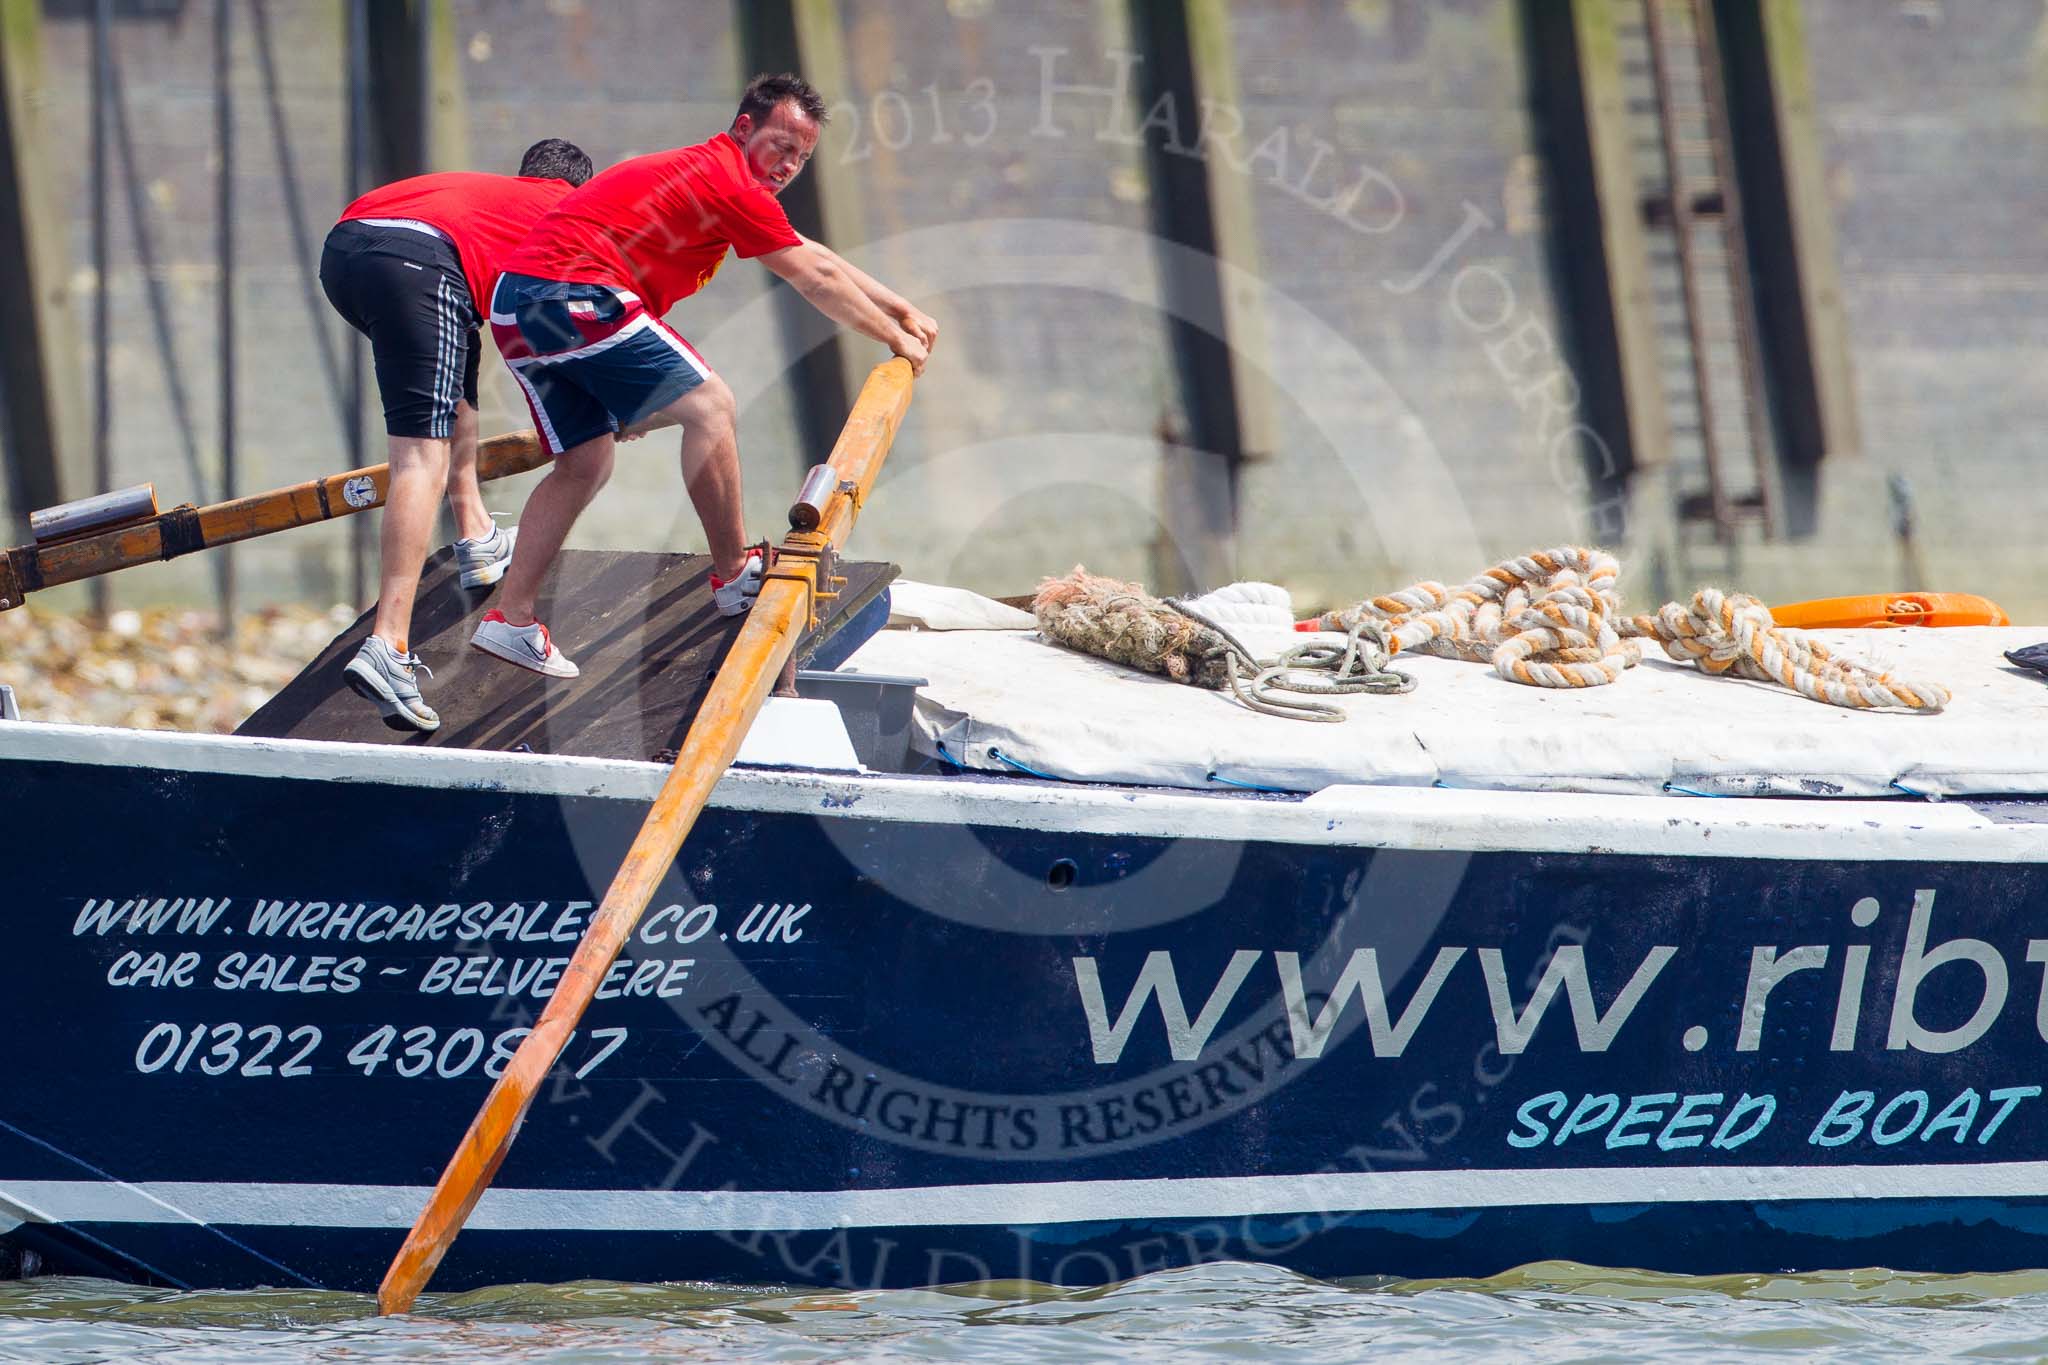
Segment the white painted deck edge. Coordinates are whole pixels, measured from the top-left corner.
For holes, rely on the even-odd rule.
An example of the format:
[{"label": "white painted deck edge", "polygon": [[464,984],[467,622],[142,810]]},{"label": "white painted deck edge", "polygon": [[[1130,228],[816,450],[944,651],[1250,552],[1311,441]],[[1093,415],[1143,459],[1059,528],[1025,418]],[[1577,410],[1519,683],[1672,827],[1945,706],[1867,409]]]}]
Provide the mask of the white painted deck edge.
[{"label": "white painted deck edge", "polygon": [[[900,822],[1417,850],[1509,851],[1826,860],[2048,862],[2048,819],[1998,818],[1968,803],[1499,792],[1387,786],[1335,786],[1300,800],[1046,782],[735,769],[717,786],[714,808]],[[343,782],[651,802],[667,772],[661,765],[621,760],[202,735],[9,721],[0,726],[0,793],[5,791],[5,763],[28,761],[291,780]]]}]

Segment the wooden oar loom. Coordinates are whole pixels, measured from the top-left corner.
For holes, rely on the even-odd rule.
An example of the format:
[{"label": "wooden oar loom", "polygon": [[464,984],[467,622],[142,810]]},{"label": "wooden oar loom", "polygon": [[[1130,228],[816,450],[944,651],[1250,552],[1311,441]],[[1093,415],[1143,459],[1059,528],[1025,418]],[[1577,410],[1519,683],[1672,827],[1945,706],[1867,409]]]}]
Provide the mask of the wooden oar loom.
[{"label": "wooden oar loom", "polygon": [[[382,507],[388,490],[389,465],[376,465],[203,507],[187,504],[158,512],[153,491],[146,485],[35,513],[30,522],[38,537],[32,544],[0,550],[0,612],[19,607],[32,592]],[[478,443],[478,479],[488,481],[534,470],[550,460],[534,432],[526,429]]]},{"label": "wooden oar loom", "polygon": [[790,515],[791,531],[681,747],[673,768],[544,1010],[486,1098],[381,1283],[378,1308],[385,1314],[408,1312],[502,1164],[530,1105],[735,754],[801,634],[814,621],[818,601],[836,591],[835,560],[883,463],[910,400],[912,377],[908,363],[898,358],[879,366],[870,375],[827,462],[829,474],[813,472]]}]

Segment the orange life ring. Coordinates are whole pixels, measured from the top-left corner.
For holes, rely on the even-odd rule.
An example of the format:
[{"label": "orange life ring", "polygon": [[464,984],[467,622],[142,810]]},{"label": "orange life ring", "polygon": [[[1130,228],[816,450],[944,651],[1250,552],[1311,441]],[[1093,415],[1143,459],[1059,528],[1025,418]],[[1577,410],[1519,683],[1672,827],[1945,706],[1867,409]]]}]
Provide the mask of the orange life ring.
[{"label": "orange life ring", "polygon": [[1984,597],[1964,593],[1904,592],[1891,594],[1850,596],[1804,601],[1770,608],[1777,625],[1797,629],[1978,626],[2006,626],[2011,622],[2000,606]]}]

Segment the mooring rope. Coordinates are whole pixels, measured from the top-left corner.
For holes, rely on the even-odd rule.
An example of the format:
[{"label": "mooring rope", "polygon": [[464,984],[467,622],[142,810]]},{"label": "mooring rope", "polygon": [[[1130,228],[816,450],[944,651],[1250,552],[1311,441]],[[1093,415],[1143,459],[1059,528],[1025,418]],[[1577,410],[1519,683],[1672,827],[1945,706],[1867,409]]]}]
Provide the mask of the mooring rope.
[{"label": "mooring rope", "polygon": [[1951,691],[1938,683],[1907,679],[1834,654],[1801,631],[1777,626],[1767,606],[1749,595],[1702,588],[1688,603],[1669,603],[1654,613],[1628,616],[1621,606],[1618,559],[1603,550],[1567,546],[1505,560],[1455,589],[1429,580],[1315,618],[1317,629],[1344,632],[1344,641],[1309,640],[1263,661],[1226,629],[1185,603],[1152,598],[1137,585],[1076,571],[1041,585],[1033,610],[1046,636],[1077,650],[1213,690],[1229,690],[1251,710],[1288,718],[1340,722],[1346,712],[1326,702],[1286,698],[1409,692],[1417,679],[1390,666],[1402,651],[1487,662],[1505,679],[1550,689],[1608,686],[1641,660],[1641,639],[1653,640],[1672,659],[1714,675],[1729,675],[1778,684],[1814,700],[1847,708],[1933,713],[1951,701]]},{"label": "mooring rope", "polygon": [[1215,632],[1221,642],[1213,651],[1229,661],[1228,683],[1238,700],[1255,711],[1292,720],[1343,720],[1343,711],[1327,702],[1293,702],[1280,694],[1293,691],[1304,696],[1351,696],[1360,692],[1389,696],[1415,690],[1415,678],[1385,665],[1394,654],[1379,623],[1360,619],[1343,631],[1343,646],[1331,641],[1304,641],[1271,661],[1253,655],[1235,635],[1184,603],[1167,597],[1166,606]]},{"label": "mooring rope", "polygon": [[1776,626],[1768,607],[1752,596],[1702,588],[1687,606],[1669,602],[1655,614],[1633,617],[1631,624],[1638,633],[1657,640],[1671,659],[1697,664],[1703,671],[1780,684],[1814,700],[1846,708],[1933,713],[1941,711],[1952,698],[1951,690],[1937,682],[1907,679],[1836,655],[1801,631]]},{"label": "mooring rope", "polygon": [[1168,598],[1164,605],[1212,631],[1221,640],[1211,651],[1228,659],[1227,681],[1231,691],[1244,704],[1257,712],[1287,718],[1339,723],[1347,718],[1342,709],[1324,702],[1291,700],[1278,693],[1290,692],[1313,696],[1405,693],[1417,686],[1414,677],[1388,667],[1391,650],[1385,631],[1375,622],[1361,619],[1348,628],[1343,644],[1317,640],[1295,645],[1270,662],[1261,660],[1228,630],[1180,601]]},{"label": "mooring rope", "polygon": [[1585,687],[1609,684],[1640,660],[1640,647],[1622,637],[1618,560],[1602,551],[1569,547],[1506,560],[1454,590],[1430,580],[1323,615],[1317,623],[1326,630],[1348,630],[1354,621],[1375,621],[1386,630],[1393,652],[1411,651],[1489,663],[1505,678],[1539,687]]},{"label": "mooring rope", "polygon": [[1562,547],[1503,561],[1454,590],[1430,580],[1320,617],[1321,628],[1347,631],[1355,621],[1373,621],[1386,630],[1394,654],[1405,650],[1489,662],[1501,676],[1530,685],[1555,688],[1605,686],[1640,661],[1639,639],[1654,640],[1670,658],[1716,675],[1727,674],[1781,685],[1811,699],[1846,708],[1938,713],[1952,697],[1939,683],[1906,679],[1836,655],[1798,630],[1777,626],[1767,606],[1750,595],[1703,588],[1686,604],[1670,602],[1654,613],[1625,616],[1618,589],[1619,562],[1604,550]]},{"label": "mooring rope", "polygon": [[1045,636],[1078,651],[1211,690],[1229,691],[1251,710],[1287,718],[1334,722],[1346,719],[1342,709],[1321,701],[1289,699],[1283,692],[1314,696],[1407,692],[1416,680],[1386,666],[1392,650],[1386,631],[1374,621],[1362,621],[1346,630],[1343,644],[1322,640],[1303,641],[1271,661],[1261,660],[1232,633],[1194,607],[1150,597],[1140,586],[1077,569],[1069,575],[1044,581],[1034,599],[1034,613]]}]

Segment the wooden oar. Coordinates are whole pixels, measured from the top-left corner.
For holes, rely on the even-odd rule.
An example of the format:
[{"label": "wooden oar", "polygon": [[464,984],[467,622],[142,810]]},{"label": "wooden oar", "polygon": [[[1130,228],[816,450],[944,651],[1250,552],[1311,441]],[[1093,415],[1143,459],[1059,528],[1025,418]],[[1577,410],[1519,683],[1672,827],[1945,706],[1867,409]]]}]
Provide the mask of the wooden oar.
[{"label": "wooden oar", "polygon": [[[0,612],[20,606],[30,592],[381,507],[387,494],[389,466],[376,465],[203,507],[180,506],[143,519],[54,544],[31,545],[0,550]],[[487,481],[531,471],[550,459],[531,429],[503,435],[478,443],[478,478]]]},{"label": "wooden oar", "polygon": [[[154,513],[151,485],[123,491],[132,495],[149,488],[148,514],[107,525],[104,530],[0,550],[0,612],[21,606],[30,592],[382,507],[388,493],[389,465],[376,465],[203,507],[188,504]],[[533,430],[503,434],[478,443],[477,479],[486,482],[530,471],[550,461]],[[628,439],[675,424],[664,414],[630,427]],[[114,496],[104,496],[30,515],[32,524],[56,511],[84,507]]]},{"label": "wooden oar", "polygon": [[815,531],[791,533],[689,730],[671,772],[545,1008],[491,1090],[379,1287],[380,1313],[408,1312],[504,1159],[531,1102],[671,864],[716,784],[730,764],[786,660],[812,617],[815,593],[833,590],[817,573],[849,533],[911,399],[912,376],[907,362],[896,358],[872,371],[828,460],[837,480]]}]

